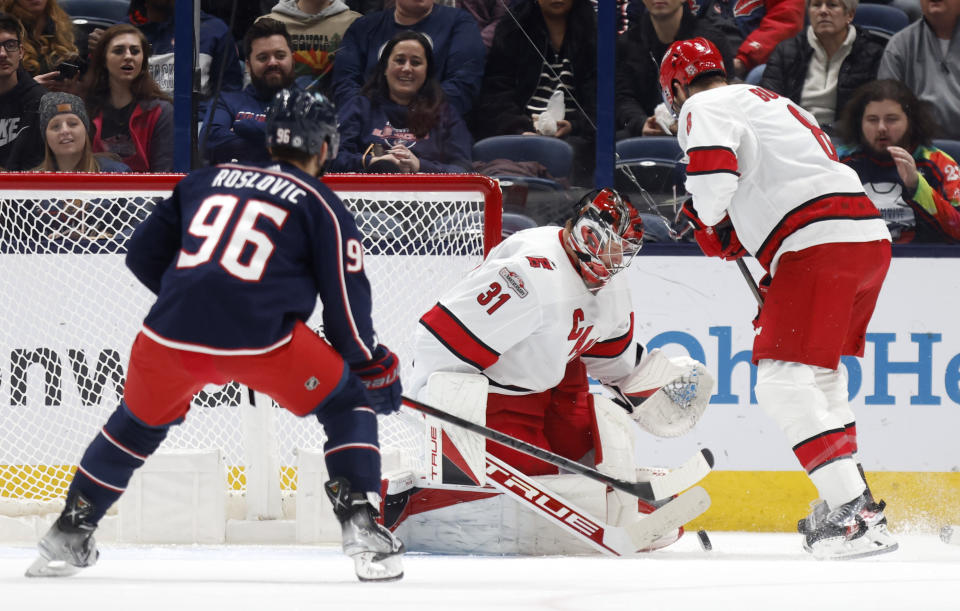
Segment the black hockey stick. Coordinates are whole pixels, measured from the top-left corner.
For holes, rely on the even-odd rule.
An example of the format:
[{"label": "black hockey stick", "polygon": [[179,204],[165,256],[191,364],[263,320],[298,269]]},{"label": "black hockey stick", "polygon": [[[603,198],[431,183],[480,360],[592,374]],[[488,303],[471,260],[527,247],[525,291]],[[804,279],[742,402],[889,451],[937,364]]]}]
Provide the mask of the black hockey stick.
[{"label": "black hockey stick", "polygon": [[762,295],[760,294],[758,286],[754,278],[741,257],[735,261],[742,274],[759,305],[762,306],[764,301]]},{"label": "black hockey stick", "polygon": [[659,500],[669,497],[699,482],[714,465],[714,458],[710,450],[704,448],[680,467],[670,471],[665,475],[649,482],[629,482],[609,476],[589,467],[490,428],[470,421],[435,407],[404,396],[403,405],[487,438],[502,445],[522,452],[558,467],[584,476],[630,494],[646,501]]}]

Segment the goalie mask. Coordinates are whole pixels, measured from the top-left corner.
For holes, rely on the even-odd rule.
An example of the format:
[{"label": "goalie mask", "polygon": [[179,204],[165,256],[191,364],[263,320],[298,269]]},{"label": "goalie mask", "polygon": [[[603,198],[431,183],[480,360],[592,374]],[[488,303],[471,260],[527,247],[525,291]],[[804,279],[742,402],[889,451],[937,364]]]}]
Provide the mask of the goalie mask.
[{"label": "goalie mask", "polygon": [[321,153],[323,143],[328,142],[327,160],[333,159],[337,154],[340,138],[337,126],[336,109],[332,102],[322,94],[298,89],[290,89],[284,88],[277,93],[266,110],[266,122],[267,146],[290,148],[312,155]]},{"label": "goalie mask", "polygon": [[642,221],[634,208],[612,189],[606,188],[588,193],[577,204],[566,239],[566,244],[573,252],[579,264],[578,270],[588,289],[596,293],[612,276],[629,266],[633,258],[642,246],[643,228]]}]

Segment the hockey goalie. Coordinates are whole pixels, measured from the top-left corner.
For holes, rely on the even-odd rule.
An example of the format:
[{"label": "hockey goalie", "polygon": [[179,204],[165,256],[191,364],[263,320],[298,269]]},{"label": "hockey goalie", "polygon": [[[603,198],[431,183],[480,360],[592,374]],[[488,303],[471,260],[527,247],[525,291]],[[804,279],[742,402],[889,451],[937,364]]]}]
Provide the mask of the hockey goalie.
[{"label": "hockey goalie", "polygon": [[[611,188],[589,192],[575,206],[564,227],[539,227],[515,233],[491,251],[485,262],[450,289],[418,321],[411,395],[445,410],[596,469],[618,479],[636,482],[659,474],[636,465],[634,446],[639,428],[663,438],[680,435],[691,429],[702,415],[713,388],[713,379],[702,364],[685,357],[669,358],[658,350],[647,351],[635,339],[633,307],[627,278],[622,275],[642,246],[643,225],[634,208]],[[559,473],[554,465],[428,418],[426,485],[403,494],[395,485],[385,512],[387,524],[400,529],[409,548],[430,551],[482,553],[579,553],[589,550],[594,527],[559,530],[546,527],[542,517],[577,516],[600,528],[623,529],[650,517],[658,506],[579,475]],[[634,538],[632,552],[667,547],[683,534],[682,524],[665,522],[653,541]],[[588,375],[604,384],[610,398],[589,393]],[[686,521],[706,509],[708,497],[687,512]]]}]

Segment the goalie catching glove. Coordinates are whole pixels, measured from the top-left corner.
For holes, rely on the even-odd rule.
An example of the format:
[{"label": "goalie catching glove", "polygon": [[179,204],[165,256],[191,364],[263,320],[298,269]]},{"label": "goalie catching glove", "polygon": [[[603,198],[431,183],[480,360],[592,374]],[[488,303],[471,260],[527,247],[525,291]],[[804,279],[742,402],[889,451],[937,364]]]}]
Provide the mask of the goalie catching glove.
[{"label": "goalie catching glove", "polygon": [[667,357],[657,348],[643,356],[635,369],[627,376],[607,385],[615,394],[615,401],[628,412],[641,428],[652,434],[662,437],[676,437],[689,431],[700,419],[711,396],[715,381],[703,364],[689,357]]},{"label": "goalie catching glove", "polygon": [[683,205],[680,212],[686,218],[694,233],[694,237],[705,256],[715,256],[727,260],[736,260],[747,254],[738,237],[728,215],[714,226],[706,226],[698,215],[692,204],[692,200],[687,200]]},{"label": "goalie catching glove", "polygon": [[366,393],[370,402],[370,406],[377,414],[388,414],[396,411],[400,408],[402,399],[402,387],[400,379],[400,365],[398,357],[385,346],[381,344],[375,349],[372,359],[351,366],[351,370],[360,380],[366,389]]}]

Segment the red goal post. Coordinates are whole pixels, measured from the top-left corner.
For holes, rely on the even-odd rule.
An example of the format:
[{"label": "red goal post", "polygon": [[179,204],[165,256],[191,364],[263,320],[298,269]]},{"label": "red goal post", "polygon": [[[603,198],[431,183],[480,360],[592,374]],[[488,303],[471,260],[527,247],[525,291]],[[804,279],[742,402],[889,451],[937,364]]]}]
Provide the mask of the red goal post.
[{"label": "red goal post", "polygon": [[[153,297],[122,264],[126,240],[159,199],[168,196],[182,174],[0,173],[0,494],[0,516],[56,511],[81,452],[118,403],[130,347]],[[333,175],[323,179],[354,213],[365,239],[365,265],[373,290],[375,327],[381,340],[400,355],[405,371],[410,372],[412,334],[417,321],[443,290],[476,265],[501,236],[502,195],[497,181],[481,175]],[[235,385],[208,388],[198,394],[185,424],[173,428],[163,448],[219,448],[228,468],[227,492],[252,503],[260,492],[247,489],[249,427],[242,424],[248,394]],[[279,465],[278,478],[270,478],[265,494],[290,494],[296,489],[295,448],[319,448],[323,441],[320,424],[297,419],[283,410],[274,410],[276,447],[268,465]],[[381,444],[412,469],[420,468],[421,432],[409,417],[392,416],[381,420]],[[319,310],[309,323],[319,328]]]}]

